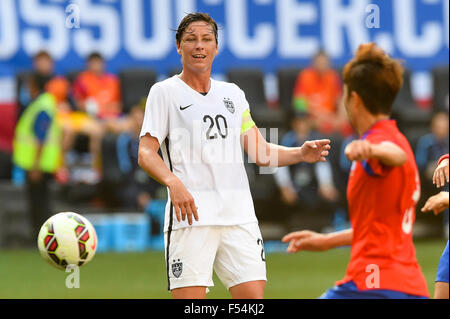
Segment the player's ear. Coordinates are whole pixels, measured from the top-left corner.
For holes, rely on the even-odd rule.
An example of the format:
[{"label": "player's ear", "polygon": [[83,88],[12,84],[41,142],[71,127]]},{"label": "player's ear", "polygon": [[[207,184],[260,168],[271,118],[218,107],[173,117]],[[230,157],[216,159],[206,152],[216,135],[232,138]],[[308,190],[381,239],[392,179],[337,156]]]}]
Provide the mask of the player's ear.
[{"label": "player's ear", "polygon": [[177,52],[180,56],[181,55],[181,51],[180,44],[179,42],[176,43],[177,48]]}]

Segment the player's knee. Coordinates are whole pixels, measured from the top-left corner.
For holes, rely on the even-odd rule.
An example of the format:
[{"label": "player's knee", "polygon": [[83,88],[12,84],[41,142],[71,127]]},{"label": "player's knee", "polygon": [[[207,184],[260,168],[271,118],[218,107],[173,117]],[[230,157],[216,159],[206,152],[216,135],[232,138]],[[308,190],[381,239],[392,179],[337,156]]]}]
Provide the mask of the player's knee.
[{"label": "player's knee", "polygon": [[240,284],[237,285],[229,289],[233,299],[264,299],[265,281],[250,281],[252,282],[247,282]]},{"label": "player's knee", "polygon": [[176,288],[171,290],[171,292],[173,299],[205,299],[206,297],[206,287],[202,287],[199,286],[195,287],[190,287]]}]

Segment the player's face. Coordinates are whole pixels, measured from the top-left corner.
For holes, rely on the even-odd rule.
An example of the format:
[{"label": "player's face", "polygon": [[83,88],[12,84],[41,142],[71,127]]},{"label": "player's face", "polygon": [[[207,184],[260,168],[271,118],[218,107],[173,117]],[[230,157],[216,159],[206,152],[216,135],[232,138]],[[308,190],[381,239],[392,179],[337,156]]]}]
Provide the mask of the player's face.
[{"label": "player's face", "polygon": [[177,44],[177,50],[181,57],[183,69],[187,68],[195,72],[204,72],[210,69],[213,61],[218,52],[218,47],[212,26],[208,23],[203,21],[196,21],[188,25],[181,38],[181,42]]}]

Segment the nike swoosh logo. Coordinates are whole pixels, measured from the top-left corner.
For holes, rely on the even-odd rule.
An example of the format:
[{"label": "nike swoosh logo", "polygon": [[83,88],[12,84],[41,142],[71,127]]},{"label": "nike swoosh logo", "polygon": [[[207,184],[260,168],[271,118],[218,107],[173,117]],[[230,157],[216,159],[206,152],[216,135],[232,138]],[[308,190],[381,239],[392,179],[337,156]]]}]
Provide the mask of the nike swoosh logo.
[{"label": "nike swoosh logo", "polygon": [[184,110],[188,108],[194,104],[189,104],[191,105],[188,105],[184,107],[180,106],[180,110]]}]

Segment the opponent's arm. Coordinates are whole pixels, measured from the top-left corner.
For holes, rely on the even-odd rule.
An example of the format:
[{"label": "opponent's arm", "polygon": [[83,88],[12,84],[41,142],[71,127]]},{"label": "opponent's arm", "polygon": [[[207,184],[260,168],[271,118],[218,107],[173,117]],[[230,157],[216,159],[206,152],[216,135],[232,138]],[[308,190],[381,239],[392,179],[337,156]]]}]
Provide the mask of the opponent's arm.
[{"label": "opponent's arm", "polygon": [[435,170],[433,176],[433,184],[435,184],[437,188],[438,187],[443,187],[446,181],[448,184],[450,180],[449,175],[449,154],[446,154],[441,157],[438,162],[438,166]]},{"label": "opponent's arm", "polygon": [[241,135],[241,144],[245,151],[254,162],[259,166],[281,167],[303,162],[313,163],[320,161],[325,162],[329,152],[330,146],[330,140],[326,139],[321,140],[307,141],[300,147],[286,147],[267,142],[258,129],[255,124],[254,126]]},{"label": "opponent's arm", "polygon": [[449,207],[449,192],[445,191],[441,191],[441,192],[435,195],[428,198],[428,199],[424,205],[421,210],[423,212],[433,211],[434,215],[436,215],[440,213]]},{"label": "opponent's arm", "polygon": [[401,166],[407,161],[407,157],[405,152],[398,146],[391,142],[386,141],[378,144],[373,144],[366,140],[356,140],[347,145],[345,149],[345,154],[350,161],[359,161],[372,158],[377,159],[382,163],[387,166]]},{"label": "opponent's arm", "polygon": [[282,238],[282,242],[290,242],[287,250],[288,253],[295,253],[302,250],[309,251],[325,251],[337,247],[344,246],[352,244],[353,236],[353,229],[342,230],[342,231],[326,234],[322,234],[307,230],[294,232],[290,233],[286,235]]},{"label": "opponent's arm", "polygon": [[160,183],[168,187],[172,204],[174,206],[176,215],[178,221],[185,220],[187,214],[189,225],[192,225],[192,215],[197,222],[199,220],[196,206],[192,196],[177,176],[172,173],[159,155],[158,152],[160,146],[157,138],[147,134],[140,139],[138,158],[138,163],[144,171]]}]

